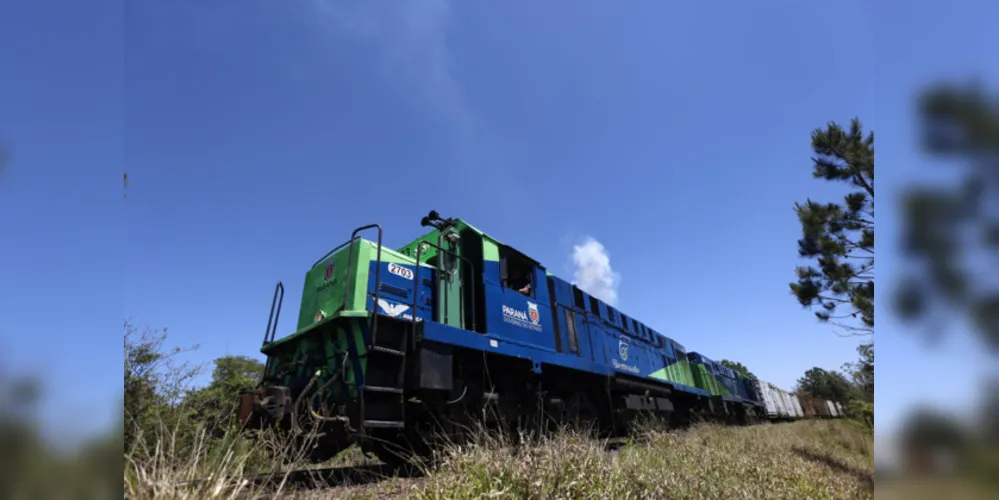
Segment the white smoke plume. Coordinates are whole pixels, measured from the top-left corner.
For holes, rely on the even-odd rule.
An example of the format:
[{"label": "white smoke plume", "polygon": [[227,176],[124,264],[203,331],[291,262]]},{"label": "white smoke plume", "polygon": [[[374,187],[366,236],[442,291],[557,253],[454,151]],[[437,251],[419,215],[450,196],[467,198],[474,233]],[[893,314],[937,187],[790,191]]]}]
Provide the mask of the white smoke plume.
[{"label": "white smoke plume", "polygon": [[611,267],[609,254],[600,242],[591,237],[587,237],[582,244],[574,245],[572,259],[575,267],[574,278],[574,284],[582,290],[612,306],[616,307],[618,300],[618,289],[620,281],[620,277]]}]

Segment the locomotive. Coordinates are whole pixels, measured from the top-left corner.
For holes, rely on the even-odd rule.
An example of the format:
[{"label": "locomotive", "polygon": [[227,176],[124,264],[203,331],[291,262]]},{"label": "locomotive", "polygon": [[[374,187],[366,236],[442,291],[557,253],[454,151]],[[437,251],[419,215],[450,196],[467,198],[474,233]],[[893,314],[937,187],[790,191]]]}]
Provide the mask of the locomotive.
[{"label": "locomotive", "polygon": [[[246,427],[274,426],[288,430],[313,429],[310,459],[322,462],[354,444],[388,462],[432,449],[430,435],[454,436],[474,421],[494,425],[549,425],[574,421],[586,421],[606,436],[623,434],[643,416],[652,415],[674,426],[707,419],[741,426],[761,421],[803,417],[800,408],[791,410],[790,396],[769,384],[753,380],[668,337],[552,273],[534,259],[458,218],[443,218],[433,210],[420,223],[429,231],[397,250],[385,248],[380,224],[358,227],[347,241],[319,258],[306,273],[295,333],[276,338],[285,287],[277,282],[261,351],[266,357],[265,374],[256,389],[239,395],[238,419]],[[376,233],[375,242],[359,236],[366,231]]]}]

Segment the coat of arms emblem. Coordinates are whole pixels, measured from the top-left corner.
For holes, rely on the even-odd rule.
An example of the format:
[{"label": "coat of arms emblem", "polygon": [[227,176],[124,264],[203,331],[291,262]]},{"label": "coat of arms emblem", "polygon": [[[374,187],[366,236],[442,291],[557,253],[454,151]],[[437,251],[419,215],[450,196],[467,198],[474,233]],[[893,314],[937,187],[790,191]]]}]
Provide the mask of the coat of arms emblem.
[{"label": "coat of arms emblem", "polygon": [[537,303],[528,302],[528,310],[529,316],[533,324],[539,324],[540,317]]},{"label": "coat of arms emblem", "polygon": [[627,361],[628,357],[628,349],[630,346],[630,338],[623,335],[619,337],[619,342],[618,349],[620,358],[624,361]]}]

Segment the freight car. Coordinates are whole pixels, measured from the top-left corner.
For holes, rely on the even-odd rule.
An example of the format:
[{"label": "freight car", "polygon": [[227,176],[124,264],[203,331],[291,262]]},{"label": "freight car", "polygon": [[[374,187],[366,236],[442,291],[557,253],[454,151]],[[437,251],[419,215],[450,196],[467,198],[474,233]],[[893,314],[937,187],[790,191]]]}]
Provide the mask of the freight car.
[{"label": "freight car", "polygon": [[[408,452],[424,453],[433,448],[426,436],[456,434],[476,419],[490,425],[540,425],[577,420],[588,421],[604,434],[624,433],[641,415],[652,414],[677,426],[700,418],[745,425],[788,413],[774,413],[759,384],[697,352],[687,352],[685,346],[546,270],[542,264],[458,218],[442,218],[432,210],[421,222],[430,231],[395,251],[383,246],[382,228],[376,224],[356,228],[348,240],[317,260],[306,273],[295,333],[277,339],[284,287],[277,283],[261,351],[267,358],[264,377],[256,389],[240,395],[238,417],[244,425],[314,430],[318,440],[312,449],[312,460],[322,461],[355,443],[389,462]],[[364,231],[375,231],[376,242],[360,237]]]}]

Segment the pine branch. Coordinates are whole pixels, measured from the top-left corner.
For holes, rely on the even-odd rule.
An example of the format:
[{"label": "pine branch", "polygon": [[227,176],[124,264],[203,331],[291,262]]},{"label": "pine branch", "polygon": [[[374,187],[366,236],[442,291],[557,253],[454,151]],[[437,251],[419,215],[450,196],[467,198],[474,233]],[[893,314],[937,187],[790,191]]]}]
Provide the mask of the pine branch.
[{"label": "pine branch", "polygon": [[833,322],[833,325],[847,331],[847,333],[835,332],[836,335],[842,338],[861,337],[867,336],[871,338],[874,334],[874,327],[857,327],[837,322]]},{"label": "pine branch", "polygon": [[[843,160],[847,167],[853,172],[853,180],[861,185],[868,193],[872,198],[875,196],[873,184],[868,184],[862,173],[853,163]],[[846,156],[837,146],[830,146],[830,149],[840,158],[845,158]]]},{"label": "pine branch", "polygon": [[[817,259],[817,266],[797,267],[798,282],[791,284],[791,291],[802,305],[810,308],[817,304],[822,308],[814,313],[821,321],[828,322],[841,328],[852,336],[872,334],[874,318],[872,291],[875,274],[874,255],[874,229],[873,132],[864,138],[859,120],[854,119],[848,132],[831,121],[825,130],[816,129],[812,134],[813,162],[813,177],[832,182],[846,182],[855,188],[838,203],[820,203],[808,199],[804,205],[796,202],[795,209],[804,235],[798,242],[798,253],[802,258]],[[853,326],[841,322],[849,318],[860,320],[861,326]],[[838,307],[847,307],[850,312],[836,315]]]},{"label": "pine branch", "polygon": [[847,304],[851,303],[851,300],[838,298],[836,297],[831,297],[822,295],[818,295],[817,298],[822,301],[827,301],[836,302],[840,303]]}]

